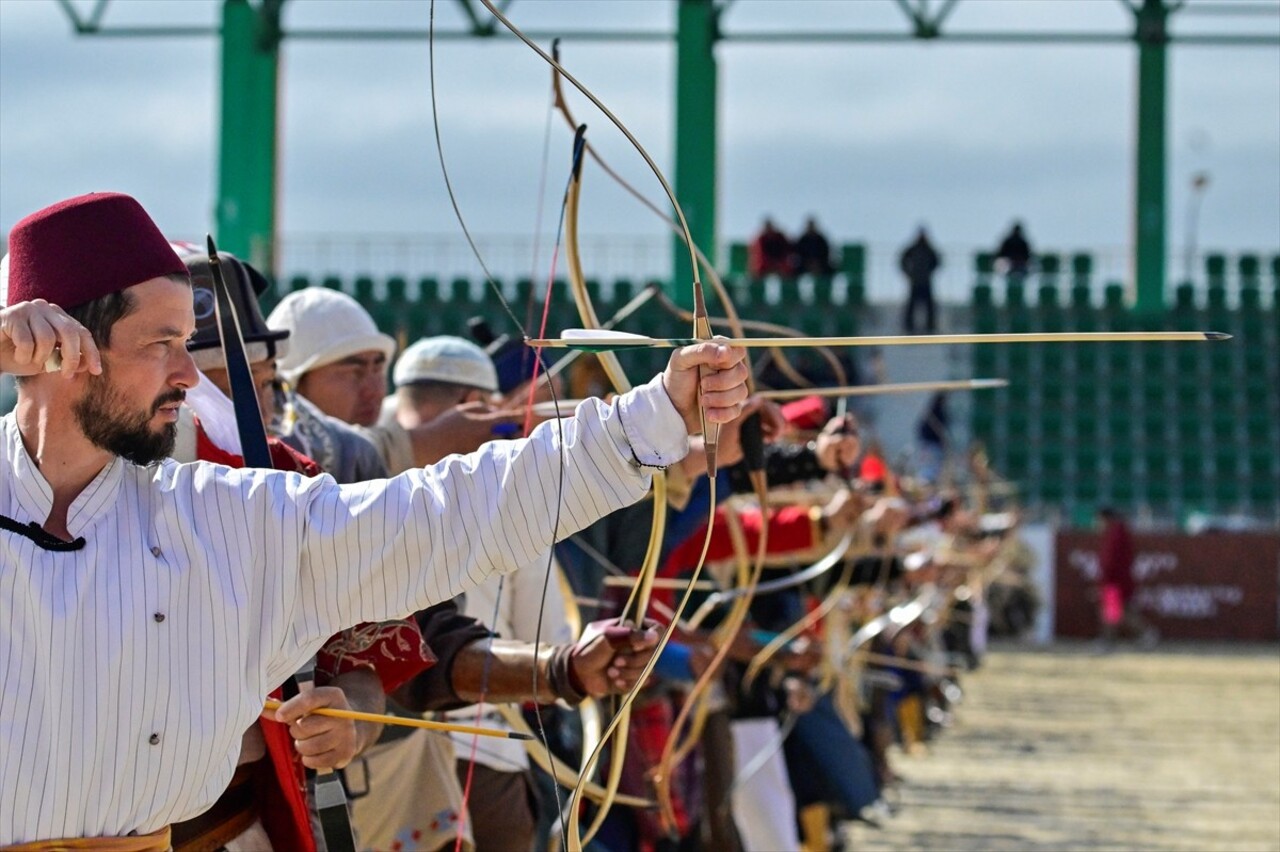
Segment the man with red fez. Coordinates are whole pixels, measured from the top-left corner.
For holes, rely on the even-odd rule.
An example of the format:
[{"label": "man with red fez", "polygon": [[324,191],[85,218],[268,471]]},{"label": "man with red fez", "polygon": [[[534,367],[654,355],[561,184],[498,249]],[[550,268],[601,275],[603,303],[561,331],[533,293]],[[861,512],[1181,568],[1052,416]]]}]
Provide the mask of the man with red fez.
[{"label": "man with red fez", "polygon": [[184,266],[139,204],[125,195],[103,193],[72,198],[25,218],[11,231],[8,305],[0,310],[0,371],[19,376],[18,406],[0,421],[0,670],[0,847],[44,851],[69,844],[131,852],[168,848],[168,824],[200,814],[225,790],[235,768],[243,733],[262,712],[262,699],[340,629],[360,622],[388,620],[450,598],[530,559],[553,542],[646,494],[652,469],[678,462],[699,425],[699,397],[709,423],[733,421],[746,398],[744,352],[712,341],[676,350],[662,375],[610,404],[590,399],[568,420],[540,425],[527,439],[489,444],[472,454],[380,481],[342,487],[326,476],[170,461],[179,405],[199,377],[185,345],[195,326],[191,287]]}]

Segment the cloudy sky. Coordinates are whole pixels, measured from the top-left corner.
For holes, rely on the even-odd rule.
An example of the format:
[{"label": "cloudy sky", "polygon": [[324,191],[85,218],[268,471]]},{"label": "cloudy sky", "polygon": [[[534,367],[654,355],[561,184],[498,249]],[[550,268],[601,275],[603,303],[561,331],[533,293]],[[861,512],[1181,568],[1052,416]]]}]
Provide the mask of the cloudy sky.
[{"label": "cloudy sky", "polygon": [[[942,43],[801,45],[721,44],[720,222],[723,239],[746,237],[767,212],[789,229],[815,213],[834,238],[897,246],[923,221],[945,245],[975,246],[993,243],[1014,216],[1024,218],[1037,245],[1047,248],[1123,253],[1129,240],[1137,50],[1130,44],[1079,46],[967,46]],[[210,228],[216,165],[217,53],[214,39],[76,38],[55,0],[0,0],[0,229],[50,201],[98,188],[137,194],[169,233],[195,237]],[[426,42],[294,42],[287,43],[283,57],[281,227],[286,234],[345,233],[454,234],[458,228],[443,193],[431,129]],[[1184,46],[1170,51],[1170,243],[1182,244],[1191,174],[1210,173],[1199,235],[1202,246],[1273,251],[1280,247],[1280,49]],[[470,225],[482,234],[530,234],[537,216],[548,108],[548,70],[528,49],[509,40],[465,40],[437,45],[439,106],[451,176]],[[665,169],[671,164],[674,54],[670,43],[578,43],[568,42],[564,60],[631,127]],[[1133,20],[1119,0],[961,0],[948,23],[949,28],[1129,32]],[[737,0],[724,19],[725,31],[905,29],[903,14],[891,0]],[[663,0],[515,0],[511,17],[533,29],[671,30],[675,4]],[[289,0],[285,27],[427,27],[426,0]],[[583,229],[594,234],[657,236],[663,228],[602,178],[588,178]],[[107,25],[216,23],[216,0],[111,0]],[[574,107],[607,158],[657,196],[656,186],[627,144],[577,97]],[[1280,14],[1221,17],[1194,13],[1209,0],[1193,0],[1174,31],[1280,33]],[[568,160],[569,131],[557,120],[552,129],[544,218],[552,218]],[[456,29],[462,20],[454,3],[440,0],[436,25]]]}]

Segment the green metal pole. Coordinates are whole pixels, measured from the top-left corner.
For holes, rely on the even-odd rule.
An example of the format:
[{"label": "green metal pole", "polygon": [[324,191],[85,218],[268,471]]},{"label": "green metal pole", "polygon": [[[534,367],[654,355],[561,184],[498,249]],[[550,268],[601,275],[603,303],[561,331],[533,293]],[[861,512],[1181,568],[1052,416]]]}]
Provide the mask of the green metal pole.
[{"label": "green metal pole", "polygon": [[1163,0],[1145,0],[1137,12],[1138,72],[1137,136],[1134,220],[1136,294],[1135,310],[1142,315],[1161,312],[1164,302],[1166,249],[1167,121],[1167,28],[1170,9]]},{"label": "green metal pole", "polygon": [[280,15],[283,0],[262,0],[256,8],[246,0],[224,0],[222,24],[220,131],[216,220],[219,247],[251,262],[266,273],[275,273],[275,223],[277,168],[278,49],[281,38]]},{"label": "green metal pole", "polygon": [[[717,216],[716,211],[718,102],[718,73],[713,49],[718,38],[717,11],[712,0],[678,0],[676,60],[676,104],[674,190],[685,212],[693,238],[712,263],[716,262]],[[689,252],[680,239],[675,238],[673,244],[673,278],[668,287],[671,297],[688,309],[692,307],[691,285],[693,273]]]}]

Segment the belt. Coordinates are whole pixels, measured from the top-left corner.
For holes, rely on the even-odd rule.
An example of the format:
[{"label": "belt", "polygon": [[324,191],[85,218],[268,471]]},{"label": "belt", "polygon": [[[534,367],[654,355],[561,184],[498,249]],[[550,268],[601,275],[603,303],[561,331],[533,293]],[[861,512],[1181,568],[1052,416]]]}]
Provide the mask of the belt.
[{"label": "belt", "polygon": [[255,762],[238,767],[227,789],[210,809],[193,819],[174,824],[172,842],[174,852],[216,852],[249,828],[258,816],[258,812],[253,781]]},{"label": "belt", "polygon": [[118,837],[74,838],[35,841],[0,847],[0,852],[86,852],[168,852],[171,848],[171,829],[167,826],[157,831],[147,834]]}]

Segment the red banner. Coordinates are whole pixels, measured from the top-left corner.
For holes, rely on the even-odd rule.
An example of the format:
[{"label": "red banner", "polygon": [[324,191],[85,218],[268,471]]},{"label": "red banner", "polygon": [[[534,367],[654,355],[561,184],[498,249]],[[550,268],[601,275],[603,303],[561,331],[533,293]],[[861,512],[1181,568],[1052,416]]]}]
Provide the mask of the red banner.
[{"label": "red banner", "polygon": [[[1160,630],[1163,637],[1174,639],[1273,641],[1280,639],[1280,535],[1272,533],[1207,533],[1198,535],[1164,534],[1134,534],[1136,556],[1132,572],[1138,588],[1135,599],[1144,618]],[[1063,637],[1094,637],[1100,633],[1096,588],[1099,536],[1092,532],[1061,531],[1055,540],[1056,635]]]}]

